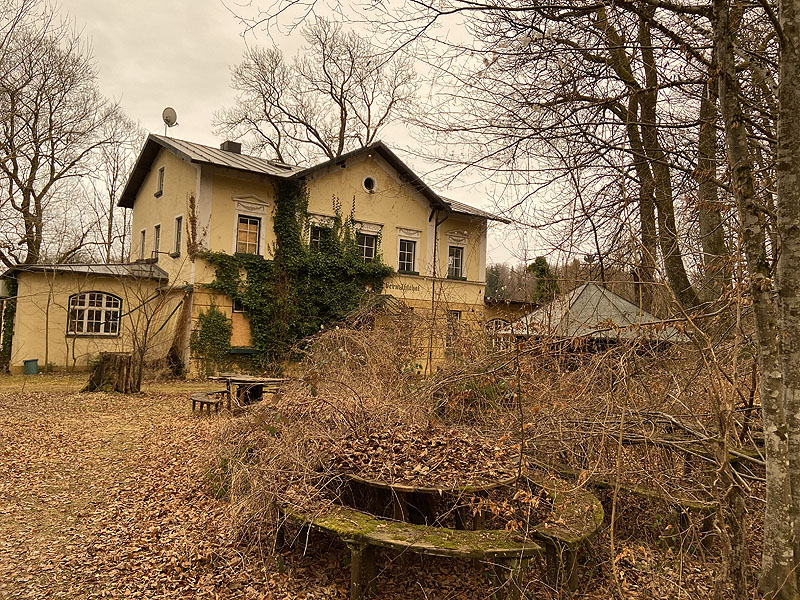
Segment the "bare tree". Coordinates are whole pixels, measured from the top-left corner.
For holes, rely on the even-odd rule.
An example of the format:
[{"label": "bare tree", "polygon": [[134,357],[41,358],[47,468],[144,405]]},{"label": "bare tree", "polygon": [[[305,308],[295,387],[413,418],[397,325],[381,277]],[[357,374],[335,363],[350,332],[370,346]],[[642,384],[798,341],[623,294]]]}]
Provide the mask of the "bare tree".
[{"label": "bare tree", "polygon": [[289,63],[277,48],[253,48],[246,53],[243,62],[232,70],[232,86],[238,92],[237,105],[219,112],[215,120],[218,130],[246,137],[251,149],[284,161],[299,162],[317,157],[334,158],[350,150],[371,143],[385,126],[397,118],[399,112],[408,108],[417,90],[414,74],[409,61],[398,56],[387,58],[379,53],[364,36],[343,30],[341,25],[320,18],[302,30],[307,46]]},{"label": "bare tree", "polygon": [[[118,108],[106,100],[98,91],[95,71],[88,48],[68,25],[58,21],[48,6],[36,4],[21,17],[16,13],[11,13],[12,25],[5,21],[0,24],[0,31],[8,30],[2,50],[3,58],[0,66],[0,184],[2,191],[0,198],[0,260],[7,266],[40,262],[48,240],[48,215],[58,198],[57,191],[68,180],[86,174],[88,167],[87,160],[93,152],[110,142],[106,125],[118,113]],[[64,260],[79,250],[80,246],[63,249],[57,260]]]}]

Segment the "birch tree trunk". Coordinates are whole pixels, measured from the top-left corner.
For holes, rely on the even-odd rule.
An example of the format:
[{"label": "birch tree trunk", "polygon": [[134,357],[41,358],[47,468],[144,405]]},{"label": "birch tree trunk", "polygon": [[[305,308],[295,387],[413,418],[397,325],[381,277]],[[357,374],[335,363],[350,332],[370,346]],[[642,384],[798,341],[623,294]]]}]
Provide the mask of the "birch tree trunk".
[{"label": "birch tree trunk", "polygon": [[800,464],[800,120],[797,115],[800,110],[800,8],[800,0],[781,0],[779,18],[780,33],[783,35],[779,67],[779,93],[777,167],[777,225],[780,248],[777,265],[778,281],[779,324],[781,349],[782,399],[786,417],[786,436],[788,440],[788,471],[792,503],[790,514],[792,518],[792,543],[785,546],[786,555],[793,550],[795,570],[792,579],[797,580],[797,567],[800,563]]},{"label": "birch tree trunk", "polygon": [[753,176],[753,166],[741,104],[733,41],[735,33],[731,28],[728,3],[724,0],[713,0],[713,22],[719,74],[718,81],[720,107],[726,134],[726,148],[741,227],[742,244],[749,274],[759,352],[760,386],[767,464],[766,476],[767,482],[762,565],[759,587],[767,599],[796,600],[798,596],[793,540],[791,487],[789,478],[787,428],[782,391],[781,341],[779,335],[777,306],[773,295],[774,285],[762,220],[762,210],[756,194]]}]

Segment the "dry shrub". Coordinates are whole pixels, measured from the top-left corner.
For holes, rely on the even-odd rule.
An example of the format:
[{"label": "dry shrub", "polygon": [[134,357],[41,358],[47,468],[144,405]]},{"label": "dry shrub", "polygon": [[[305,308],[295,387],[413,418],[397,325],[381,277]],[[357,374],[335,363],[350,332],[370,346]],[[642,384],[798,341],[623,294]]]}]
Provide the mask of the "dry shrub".
[{"label": "dry shrub", "polygon": [[[454,350],[451,362],[423,378],[411,367],[419,360],[408,342],[409,314],[396,318],[383,317],[380,328],[343,326],[324,331],[306,346],[299,371],[303,374],[272,399],[255,405],[229,423],[220,444],[220,464],[215,468],[219,492],[228,494],[235,533],[240,539],[270,551],[279,519],[276,505],[299,505],[309,512],[340,498],[342,483],[333,454],[342,448],[354,451],[354,440],[382,439],[405,432],[434,436],[450,430],[483,444],[494,444],[504,438],[524,449],[527,459],[537,466],[565,475],[580,486],[595,478],[622,484],[619,488],[597,493],[605,503],[607,520],[613,508],[617,519],[614,525],[618,545],[634,540],[684,549],[700,548],[700,515],[690,514],[680,519],[677,507],[684,500],[711,501],[717,466],[712,458],[716,440],[715,419],[719,393],[736,395],[739,408],[730,445],[741,446],[739,436],[751,439],[759,427],[758,418],[746,405],[757,400],[751,366],[742,365],[722,387],[714,381],[704,353],[688,345],[656,348],[646,345],[601,345],[580,349],[551,340],[528,341],[517,348],[497,349],[478,335]],[[758,462],[743,462],[738,470],[750,493],[751,520],[756,519],[762,495]],[[614,548],[605,529],[594,544],[594,563],[613,566]],[[716,348],[717,361],[729,366],[736,357],[737,348]],[[629,493],[625,485],[644,487],[653,494],[649,500]],[[375,455],[374,460],[391,460],[384,455]]]}]

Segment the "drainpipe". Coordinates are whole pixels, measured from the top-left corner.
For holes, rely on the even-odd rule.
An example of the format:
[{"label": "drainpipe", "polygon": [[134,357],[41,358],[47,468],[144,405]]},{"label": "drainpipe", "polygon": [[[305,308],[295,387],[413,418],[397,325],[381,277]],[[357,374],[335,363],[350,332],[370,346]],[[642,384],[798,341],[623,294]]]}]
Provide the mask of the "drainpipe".
[{"label": "drainpipe", "polygon": [[433,235],[434,239],[432,278],[431,307],[431,324],[428,345],[428,354],[425,371],[425,374],[432,373],[432,353],[434,333],[436,321],[436,291],[437,271],[438,249],[439,244],[438,235],[438,227],[449,217],[449,211],[445,212],[445,216],[440,221],[438,216],[439,212],[439,208],[433,208],[428,221],[434,220],[434,231]]}]

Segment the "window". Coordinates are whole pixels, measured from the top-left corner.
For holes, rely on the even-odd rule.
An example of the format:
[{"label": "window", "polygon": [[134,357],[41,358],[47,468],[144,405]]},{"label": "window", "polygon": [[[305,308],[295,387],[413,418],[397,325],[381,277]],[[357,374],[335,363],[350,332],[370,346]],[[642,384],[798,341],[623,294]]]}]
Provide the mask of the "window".
[{"label": "window", "polygon": [[415,260],[415,255],[416,241],[401,239],[399,242],[399,252],[398,271],[403,272],[414,272]]},{"label": "window", "polygon": [[504,350],[509,348],[512,337],[510,334],[503,335],[499,333],[510,326],[510,321],[500,318],[495,318],[486,322],[485,328],[488,335],[491,348],[497,350]]},{"label": "window", "polygon": [[244,305],[243,305],[242,301],[238,299],[234,299],[233,301],[232,308],[232,312],[235,313],[244,313],[245,311]]},{"label": "window", "polygon": [[332,233],[332,228],[315,225],[312,225],[310,228],[309,247],[315,250],[320,250],[322,246],[328,242]]},{"label": "window", "polygon": [[182,237],[182,216],[175,217],[174,247],[172,256],[176,257],[180,256],[181,251]]},{"label": "window", "polygon": [[239,216],[238,220],[237,239],[236,251],[239,253],[250,254],[259,254],[260,227],[261,219],[256,217],[243,216]]},{"label": "window", "polygon": [[374,178],[370,177],[366,177],[363,181],[362,185],[365,191],[369,193],[375,193],[376,183]]},{"label": "window", "polygon": [[154,231],[153,254],[153,258],[158,259],[158,254],[160,247],[161,228],[160,224],[154,226]]},{"label": "window", "polygon": [[102,292],[87,292],[70,296],[67,335],[88,335],[118,336],[122,302],[119,297]]},{"label": "window", "polygon": [[450,278],[463,278],[463,253],[464,249],[462,247],[454,246],[449,246],[448,265],[448,271],[447,276]]},{"label": "window", "polygon": [[144,260],[145,256],[146,236],[146,230],[142,229],[140,233],[139,257],[139,258]]},{"label": "window", "polygon": [[162,166],[158,172],[157,189],[155,193],[155,197],[160,197],[163,193],[164,179],[165,171],[165,167]]},{"label": "window", "polygon": [[447,328],[445,340],[445,348],[449,349],[453,347],[458,336],[459,329],[462,313],[461,311],[453,310],[448,311],[447,320]]},{"label": "window", "polygon": [[359,233],[357,237],[358,244],[365,262],[371,262],[375,260],[377,255],[377,241],[378,243],[377,235]]}]

